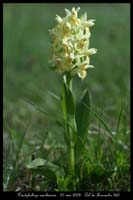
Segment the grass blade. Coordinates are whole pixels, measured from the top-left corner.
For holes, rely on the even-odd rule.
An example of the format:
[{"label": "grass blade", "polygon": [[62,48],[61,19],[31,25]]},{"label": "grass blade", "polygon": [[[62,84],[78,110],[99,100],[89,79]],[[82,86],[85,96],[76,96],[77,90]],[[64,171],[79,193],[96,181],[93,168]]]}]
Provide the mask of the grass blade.
[{"label": "grass blade", "polygon": [[61,100],[60,97],[53,93],[54,92],[48,91],[48,95],[49,94],[57,100],[60,101]]},{"label": "grass blade", "polygon": [[121,107],[118,119],[116,131],[118,134],[119,132],[120,123],[123,111],[125,106],[126,106],[126,102],[124,102],[121,106]]},{"label": "grass blade", "polygon": [[40,106],[34,103],[28,99],[26,98],[23,99],[34,107],[39,111],[45,115],[48,115],[48,113],[40,108]]},{"label": "grass blade", "polygon": [[115,142],[112,132],[109,128],[108,126],[104,121],[96,112],[92,111],[93,110],[89,107],[88,106],[87,104],[83,103],[83,104],[93,115],[95,117],[100,121],[106,130],[108,134],[112,140],[113,141]]}]

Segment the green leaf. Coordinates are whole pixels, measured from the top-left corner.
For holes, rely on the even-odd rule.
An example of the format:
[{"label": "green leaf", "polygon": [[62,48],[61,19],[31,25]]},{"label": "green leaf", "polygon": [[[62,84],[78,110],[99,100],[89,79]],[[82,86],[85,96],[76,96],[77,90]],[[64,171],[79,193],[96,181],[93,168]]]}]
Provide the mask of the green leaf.
[{"label": "green leaf", "polygon": [[65,120],[67,120],[68,113],[70,115],[74,115],[74,101],[72,93],[68,86],[63,82],[63,84],[61,94],[61,103],[64,116]]},{"label": "green leaf", "polygon": [[30,162],[27,166],[27,168],[39,174],[44,174],[44,176],[48,179],[56,180],[57,175],[58,176],[60,176],[64,175],[64,173],[63,169],[60,169],[60,167],[54,164],[53,163],[41,158],[38,158]]},{"label": "green leaf", "polygon": [[38,158],[30,162],[27,166],[28,169],[35,169],[39,167],[45,166],[49,166],[48,167],[53,169],[54,170],[58,170],[59,167],[56,165],[46,160],[41,158]]},{"label": "green leaf", "polygon": [[83,93],[83,94],[79,100],[79,101],[76,106],[75,121],[76,119],[77,131],[78,135],[83,139],[81,140],[85,140],[86,136],[87,132],[88,134],[89,118],[89,113],[88,109],[82,104],[86,104],[89,108],[90,106],[90,97],[88,89],[86,89]]},{"label": "green leaf", "polygon": [[90,114],[88,110],[84,105],[84,103],[88,105],[89,108],[90,106],[90,97],[88,89],[86,89],[83,93],[83,95],[82,95],[77,103],[76,107],[75,116],[76,123],[77,129],[78,138],[77,136],[77,142],[75,146],[75,154],[76,158],[76,162],[77,164],[80,159],[82,151],[83,150],[85,145],[83,145],[85,142],[87,137],[89,125],[89,119],[90,115],[88,114]]}]

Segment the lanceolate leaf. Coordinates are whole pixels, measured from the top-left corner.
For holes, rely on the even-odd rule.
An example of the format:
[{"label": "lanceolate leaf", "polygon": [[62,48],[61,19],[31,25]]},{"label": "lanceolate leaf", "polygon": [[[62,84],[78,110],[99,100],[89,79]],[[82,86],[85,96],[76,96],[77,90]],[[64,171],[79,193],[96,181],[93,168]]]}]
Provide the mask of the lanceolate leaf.
[{"label": "lanceolate leaf", "polygon": [[75,146],[75,154],[76,158],[76,162],[77,164],[80,159],[82,151],[84,148],[83,144],[85,143],[87,137],[89,125],[89,117],[90,117],[88,109],[83,105],[86,104],[87,104],[88,107],[90,107],[90,98],[89,91],[86,89],[83,93],[83,94],[79,100],[79,101],[76,106],[75,117],[77,129],[78,138],[77,136],[77,142]]},{"label": "lanceolate leaf", "polygon": [[90,106],[90,97],[88,89],[87,91],[86,89],[83,93],[83,94],[79,100],[79,101],[76,106],[76,111],[75,116],[77,128],[77,132],[82,139],[83,141],[86,137],[86,135],[88,131],[89,121],[89,113],[88,109],[83,105],[86,104],[89,108]]}]

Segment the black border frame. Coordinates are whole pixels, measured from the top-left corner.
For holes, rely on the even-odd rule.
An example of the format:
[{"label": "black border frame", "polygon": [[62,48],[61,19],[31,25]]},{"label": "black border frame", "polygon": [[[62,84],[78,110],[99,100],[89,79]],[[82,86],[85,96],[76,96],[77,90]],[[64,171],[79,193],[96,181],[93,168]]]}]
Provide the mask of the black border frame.
[{"label": "black border frame", "polygon": [[[130,191],[128,192],[88,192],[90,191],[84,192],[38,192],[3,192],[3,146],[3,137],[2,132],[3,134],[3,130],[2,128],[1,139],[1,152],[0,150],[1,155],[0,164],[1,168],[0,181],[0,191],[4,193],[3,194],[5,197],[9,195],[13,197],[22,198],[28,198],[27,195],[30,198],[38,198],[34,196],[37,195],[41,197],[39,198],[51,198],[49,197],[62,199],[67,198],[77,198],[75,199],[83,198],[106,198],[104,197],[96,197],[99,195],[97,194],[103,195],[107,195],[106,199],[107,198],[110,198],[110,196],[112,196],[111,198],[117,198],[116,199],[124,197],[126,198],[130,197],[130,193],[131,195],[133,190],[132,183],[132,162],[133,164],[132,155],[132,134],[130,134],[130,180]],[[17,1],[11,0],[13,1],[2,1],[2,3],[0,3],[0,7],[1,11],[0,10],[1,18],[1,43],[1,66],[3,66],[3,36],[4,38],[3,31],[3,8],[4,4],[9,4],[18,3],[16,4],[23,3],[69,3],[97,3],[101,4],[106,3],[123,3],[130,4],[130,45],[131,43],[131,12],[133,5],[131,1],[105,1],[105,0],[101,2],[99,1],[89,1],[81,0],[83,1],[75,0],[70,0],[61,2],[56,0],[56,2],[53,0],[53,2],[49,0],[50,1],[25,1],[20,0],[19,2]],[[131,88],[131,63],[130,65],[130,108],[132,111],[131,106],[131,93],[132,95]],[[131,44],[130,46],[130,64],[131,62]],[[3,91],[3,75],[1,79],[2,81],[2,93]],[[3,100],[2,98],[2,103],[1,108],[3,108]],[[3,115],[2,117],[2,126],[3,124]],[[131,114],[130,112],[130,119],[132,119]],[[114,194],[118,195],[116,196],[118,197],[113,196]],[[130,127],[132,125],[131,121],[130,123]],[[74,197],[74,195],[77,195],[77,197]],[[1,74],[3,74],[3,69],[2,72]],[[43,195],[42,197],[40,196]]]}]

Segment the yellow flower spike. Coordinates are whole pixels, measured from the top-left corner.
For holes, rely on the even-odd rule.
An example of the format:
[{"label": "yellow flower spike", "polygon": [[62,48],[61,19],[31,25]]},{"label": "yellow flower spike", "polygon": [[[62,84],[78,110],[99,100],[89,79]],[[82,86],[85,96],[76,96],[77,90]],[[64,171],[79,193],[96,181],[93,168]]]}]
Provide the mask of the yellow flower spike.
[{"label": "yellow flower spike", "polygon": [[75,76],[77,74],[82,80],[86,77],[88,68],[92,68],[95,66],[90,65],[90,56],[96,53],[98,49],[90,48],[89,47],[89,40],[91,35],[90,31],[90,27],[94,25],[94,19],[87,20],[87,15],[86,13],[80,17],[78,17],[78,13],[80,9],[79,7],[74,9],[74,6],[71,10],[65,9],[66,14],[67,15],[63,18],[57,15],[56,16],[57,25],[51,30],[50,29],[51,43],[51,48],[53,56],[52,55],[51,64],[53,66],[53,70],[55,70],[60,73],[70,72],[71,76]]}]

